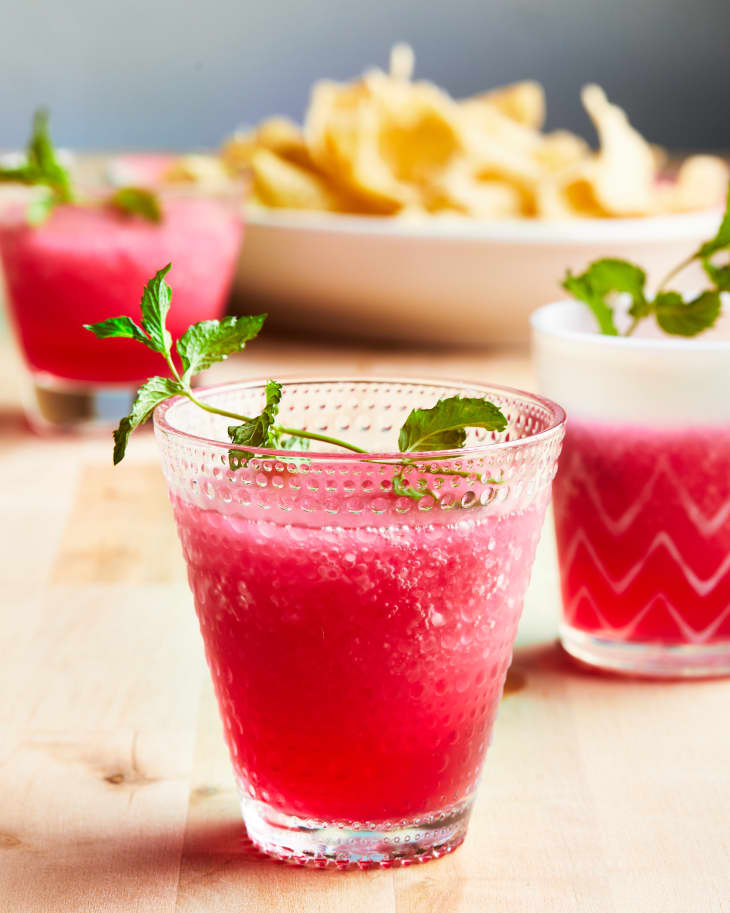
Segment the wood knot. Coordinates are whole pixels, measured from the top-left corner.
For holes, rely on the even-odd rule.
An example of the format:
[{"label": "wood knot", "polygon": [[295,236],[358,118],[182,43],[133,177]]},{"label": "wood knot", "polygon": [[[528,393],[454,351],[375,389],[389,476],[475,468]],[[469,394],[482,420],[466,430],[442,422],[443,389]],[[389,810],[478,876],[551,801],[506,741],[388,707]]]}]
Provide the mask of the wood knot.
[{"label": "wood knot", "polygon": [[191,793],[191,803],[199,802],[216,795],[221,791],[218,786],[203,785],[193,789]]},{"label": "wood knot", "polygon": [[103,777],[104,781],[113,785],[117,785],[121,784],[125,781],[125,777],[123,773],[118,773],[111,775]]},{"label": "wood knot", "polygon": [[159,778],[153,778],[147,777],[135,769],[129,773],[119,772],[103,776],[104,782],[114,786],[119,786],[124,785],[136,787],[143,786],[157,782]]},{"label": "wood knot", "polygon": [[22,841],[14,835],[9,833],[0,833],[0,849],[11,849],[22,845]]}]

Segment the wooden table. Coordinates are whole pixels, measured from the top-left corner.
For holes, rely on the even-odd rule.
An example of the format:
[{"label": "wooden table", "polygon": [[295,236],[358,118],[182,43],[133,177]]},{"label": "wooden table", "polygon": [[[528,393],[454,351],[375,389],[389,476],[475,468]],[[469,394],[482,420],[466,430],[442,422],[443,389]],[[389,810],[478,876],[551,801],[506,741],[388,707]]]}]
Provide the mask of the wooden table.
[{"label": "wooden table", "polygon": [[[40,439],[27,433],[20,416],[7,344],[0,347],[0,464],[3,527],[0,692],[0,905],[1,913],[245,913],[361,913],[721,913],[730,907],[730,681],[654,684],[585,674],[568,663],[554,643],[558,598],[552,536],[546,526],[512,670],[467,842],[456,853],[434,863],[397,870],[341,873],[300,870],[261,859],[247,846],[168,504],[150,433],[134,439],[126,462],[113,470],[109,439]],[[529,363],[524,355],[328,347],[269,337],[213,372],[215,379],[265,374],[326,373],[434,374],[530,385]]]}]

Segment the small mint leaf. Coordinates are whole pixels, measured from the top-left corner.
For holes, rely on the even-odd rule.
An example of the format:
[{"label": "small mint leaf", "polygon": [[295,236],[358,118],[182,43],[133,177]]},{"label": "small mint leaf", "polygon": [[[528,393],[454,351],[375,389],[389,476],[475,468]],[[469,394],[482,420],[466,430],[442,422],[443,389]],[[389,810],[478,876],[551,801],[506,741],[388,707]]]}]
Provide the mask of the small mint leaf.
[{"label": "small mint leaf", "polygon": [[36,183],[30,179],[31,175],[27,165],[24,165],[8,167],[0,165],[0,182],[7,183],[13,183],[32,184]]},{"label": "small mint leaf", "polygon": [[101,339],[108,338],[130,338],[142,343],[153,350],[158,351],[156,346],[133,320],[127,316],[113,317],[94,324],[86,324],[82,326]]},{"label": "small mint leaf", "polygon": [[129,415],[122,419],[118,427],[113,433],[114,445],[113,459],[114,465],[118,464],[124,457],[131,433],[139,426],[148,420],[153,410],[160,402],[184,392],[183,387],[176,381],[170,378],[156,376],[149,379],[138,391]]},{"label": "small mint leaf", "polygon": [[38,110],[34,115],[32,133],[26,148],[25,163],[19,166],[4,168],[0,166],[0,182],[15,182],[33,186],[47,186],[51,192],[48,196],[33,201],[28,207],[27,216],[29,223],[34,226],[42,224],[48,216],[55,205],[73,201],[69,172],[58,161],[48,128],[48,113],[44,110]]},{"label": "small mint leaf", "polygon": [[705,272],[713,283],[717,291],[730,291],[730,264],[722,266],[715,266],[709,257],[702,257],[702,266]]},{"label": "small mint leaf", "polygon": [[657,323],[666,333],[686,337],[692,337],[713,326],[721,312],[721,302],[720,295],[714,291],[705,292],[689,302],[685,302],[677,292],[660,292],[656,297],[653,304],[656,314]]},{"label": "small mint leaf", "polygon": [[[254,447],[276,447],[278,443],[278,436],[273,428],[278,411],[282,393],[282,385],[275,381],[268,380],[265,391],[266,404],[260,415],[240,425],[228,427],[228,434],[232,444]],[[251,453],[245,450],[230,450],[229,455],[229,465],[232,470],[238,469],[252,457]]]},{"label": "small mint leaf", "polygon": [[34,114],[32,135],[27,150],[27,166],[34,179],[32,183],[43,183],[53,188],[59,202],[70,202],[72,198],[69,172],[61,165],[56,156],[56,152],[51,139],[48,125],[49,117],[48,110],[40,109]]},{"label": "small mint leaf", "polygon": [[169,354],[172,341],[171,337],[166,328],[166,319],[171,303],[171,289],[164,279],[171,268],[171,263],[157,272],[153,278],[149,280],[144,290],[141,303],[142,319],[143,327],[153,343],[155,350],[166,356]]},{"label": "small mint leaf", "polygon": [[109,205],[127,215],[136,215],[152,223],[160,223],[162,219],[162,209],[159,199],[156,194],[146,189],[129,186],[118,189],[108,200]]},{"label": "small mint leaf", "polygon": [[456,449],[462,447],[466,440],[466,427],[479,427],[489,430],[503,431],[506,427],[507,420],[499,408],[485,399],[454,396],[439,401],[435,406],[429,409],[416,409],[412,410],[400,431],[398,445],[401,452],[412,451],[432,451]]},{"label": "small mint leaf", "polygon": [[177,349],[187,378],[203,371],[215,363],[226,359],[230,354],[242,350],[247,342],[257,336],[266,318],[264,314],[255,316],[229,316],[220,321],[216,320],[208,320],[191,325],[177,342]]},{"label": "small mint leaf", "polygon": [[30,202],[26,210],[26,217],[29,224],[34,227],[38,227],[46,221],[57,202],[55,197],[52,193],[48,193]]},{"label": "small mint leaf", "polygon": [[562,287],[569,292],[577,299],[585,303],[592,311],[598,323],[600,331],[603,335],[610,335],[615,336],[619,335],[615,325],[612,310],[603,299],[591,286],[585,275],[575,276],[568,272],[562,283]]},{"label": "small mint leaf", "polygon": [[730,246],[730,185],[729,183],[724,215],[715,237],[709,241],[702,244],[694,255],[694,258],[708,258],[718,251]]},{"label": "small mint leaf", "polygon": [[649,315],[650,307],[644,292],[646,276],[643,270],[633,264],[619,259],[607,258],[592,262],[584,273],[574,277],[569,271],[562,284],[565,289],[589,306],[598,322],[601,333],[605,335],[618,335],[612,308],[606,300],[608,295],[615,293],[628,293],[632,300],[628,313],[634,318],[640,319]]}]

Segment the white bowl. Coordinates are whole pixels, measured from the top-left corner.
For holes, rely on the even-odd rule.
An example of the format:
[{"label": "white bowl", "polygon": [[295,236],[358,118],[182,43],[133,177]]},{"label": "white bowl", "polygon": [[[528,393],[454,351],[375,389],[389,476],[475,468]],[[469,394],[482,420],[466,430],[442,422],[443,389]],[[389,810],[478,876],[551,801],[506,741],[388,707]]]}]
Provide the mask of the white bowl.
[{"label": "white bowl", "polygon": [[[646,269],[650,281],[659,279],[704,240],[714,235],[722,215],[719,210],[643,218],[546,222],[515,220],[487,223],[470,220],[437,218],[421,222],[325,213],[278,210],[250,212],[237,276],[238,306],[245,310],[266,310],[276,325],[362,337],[455,344],[484,345],[524,344],[529,338],[529,314],[538,306],[556,300],[566,268],[581,272],[591,260],[607,256],[630,259]],[[689,270],[684,282],[696,285],[698,277]]]}]

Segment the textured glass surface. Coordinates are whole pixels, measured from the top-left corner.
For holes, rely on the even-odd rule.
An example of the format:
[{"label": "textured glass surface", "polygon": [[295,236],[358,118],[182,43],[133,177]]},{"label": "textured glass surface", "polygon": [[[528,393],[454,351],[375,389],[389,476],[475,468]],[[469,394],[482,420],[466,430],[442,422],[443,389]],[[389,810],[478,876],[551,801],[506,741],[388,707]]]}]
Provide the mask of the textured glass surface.
[{"label": "textured glass surface", "polygon": [[[537,398],[498,389],[384,381],[287,383],[279,419],[282,424],[373,445],[380,453],[362,456],[343,452],[258,454],[233,472],[223,437],[230,419],[209,415],[187,402],[163,406],[156,415],[156,430],[214,684],[249,829],[254,839],[271,852],[305,861],[321,858],[359,862],[439,855],[461,842],[506,673],[562,436],[561,411]],[[455,393],[488,396],[502,407],[510,422],[504,434],[472,431],[464,453],[418,458],[407,469],[392,450],[407,412]],[[202,394],[217,407],[253,415],[262,408],[261,384],[227,388]],[[301,828],[319,836],[295,845],[290,832]],[[426,494],[419,499],[392,490],[395,483]]]}]

